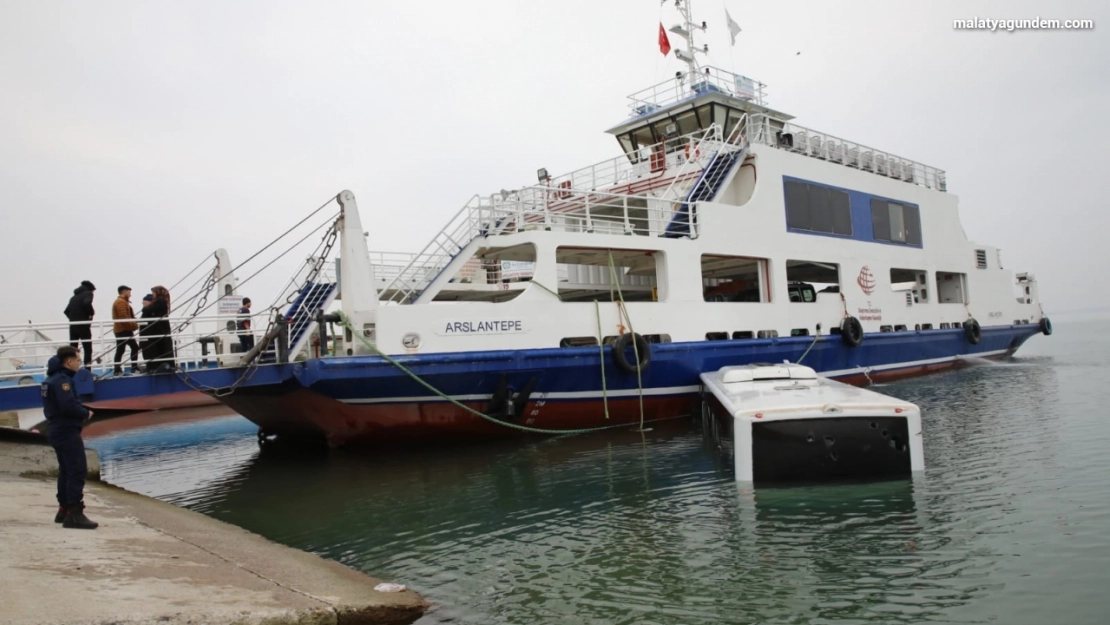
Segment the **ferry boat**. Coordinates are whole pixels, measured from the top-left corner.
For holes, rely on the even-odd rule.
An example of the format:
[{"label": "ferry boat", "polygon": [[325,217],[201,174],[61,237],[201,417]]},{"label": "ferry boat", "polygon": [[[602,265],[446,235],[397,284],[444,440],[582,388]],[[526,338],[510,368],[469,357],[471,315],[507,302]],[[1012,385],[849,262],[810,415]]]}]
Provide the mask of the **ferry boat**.
[{"label": "ferry boat", "polygon": [[[682,22],[669,30],[685,42],[672,53],[684,65],[674,78],[629,96],[629,116],[608,130],[621,149],[615,157],[559,176],[540,168],[536,183],[473,197],[421,252],[398,262],[372,262],[353,193],[339,193],[341,250],[336,282],[307,281],[301,299],[316,302],[293,338],[294,350],[313,334],[329,353],[289,365],[278,381],[244,384],[218,399],[259,425],[263,435],[322,439],[333,445],[484,438],[519,431],[565,432],[687,415],[697,410],[701,373],[754,362],[800,362],[826,377],[859,384],[952,368],[973,359],[1011,356],[1031,335],[1052,333],[1032,274],[1004,269],[999,249],[967,239],[943,170],[796,123],[792,115],[772,108],[759,81],[700,63],[703,49],[695,40],[706,24],[693,21],[688,0],[677,0]],[[340,336],[324,333],[317,313],[338,298],[344,319]]]}]

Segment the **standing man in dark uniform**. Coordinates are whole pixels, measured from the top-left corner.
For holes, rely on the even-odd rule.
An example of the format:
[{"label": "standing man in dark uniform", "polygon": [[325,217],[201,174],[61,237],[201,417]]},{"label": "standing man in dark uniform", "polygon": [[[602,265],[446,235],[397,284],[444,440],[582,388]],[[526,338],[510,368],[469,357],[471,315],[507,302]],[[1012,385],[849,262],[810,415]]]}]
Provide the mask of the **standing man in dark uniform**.
[{"label": "standing man in dark uniform", "polygon": [[48,438],[56,453],[59,465],[58,494],[59,510],[55,518],[55,523],[62,523],[64,528],[96,529],[99,525],[84,516],[83,490],[87,473],[85,450],[81,434],[83,424],[94,415],[79,402],[73,379],[74,375],[83,365],[76,347],[62,346],[48,364],[47,377],[41,388],[45,416],[49,426]]},{"label": "standing man in dark uniform", "polygon": [[90,281],[84,280],[75,290],[64,312],[65,316],[71,323],[69,330],[71,346],[75,348],[79,347],[79,342],[83,349],[84,365],[91,368],[92,358],[92,331],[91,322],[94,316],[93,299],[96,288]]},{"label": "standing man in dark uniform", "polygon": [[255,339],[252,331],[250,313],[251,299],[244,297],[242,301],[242,306],[238,312],[237,329],[241,346],[241,353],[247,353],[254,347]]}]

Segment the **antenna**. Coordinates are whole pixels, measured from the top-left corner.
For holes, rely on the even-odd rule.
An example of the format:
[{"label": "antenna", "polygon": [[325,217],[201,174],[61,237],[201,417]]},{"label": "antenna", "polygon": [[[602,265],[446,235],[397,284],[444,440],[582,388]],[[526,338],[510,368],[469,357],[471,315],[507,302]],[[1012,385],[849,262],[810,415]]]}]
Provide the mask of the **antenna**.
[{"label": "antenna", "polygon": [[696,74],[700,69],[696,54],[703,54],[708,52],[708,45],[704,45],[700,50],[696,45],[694,39],[694,34],[696,30],[706,31],[707,25],[704,21],[699,24],[693,23],[691,0],[675,0],[675,6],[683,18],[683,23],[672,26],[669,31],[683,38],[686,42],[686,50],[675,49],[675,57],[686,63],[688,67],[688,74]]}]

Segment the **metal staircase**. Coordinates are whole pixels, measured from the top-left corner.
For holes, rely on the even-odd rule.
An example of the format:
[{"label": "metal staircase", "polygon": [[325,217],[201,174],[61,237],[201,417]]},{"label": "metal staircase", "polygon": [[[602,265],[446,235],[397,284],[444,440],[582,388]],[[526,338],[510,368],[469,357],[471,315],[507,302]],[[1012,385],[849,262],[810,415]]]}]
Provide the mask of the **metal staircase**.
[{"label": "metal staircase", "polygon": [[[333,282],[307,282],[300,290],[296,298],[283,315],[288,325],[289,337],[289,359],[293,358],[307,346],[317,326],[317,315],[320,310],[326,310],[338,295],[338,284]],[[277,361],[275,345],[271,344],[260,356],[260,363],[270,363]]]},{"label": "metal staircase", "polygon": [[738,150],[727,152],[722,150],[715,153],[701,175],[689,191],[685,199],[679,206],[667,227],[665,237],[670,238],[689,237],[696,222],[696,213],[694,207],[697,202],[714,200],[721,190],[737,164],[742,162],[747,152],[746,145]]}]

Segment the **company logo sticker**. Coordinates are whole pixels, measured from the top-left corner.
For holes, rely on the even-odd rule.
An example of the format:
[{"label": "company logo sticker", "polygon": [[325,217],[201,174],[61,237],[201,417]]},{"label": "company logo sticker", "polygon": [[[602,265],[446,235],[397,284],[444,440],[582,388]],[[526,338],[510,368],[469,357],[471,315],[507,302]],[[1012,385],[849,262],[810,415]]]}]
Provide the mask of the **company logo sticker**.
[{"label": "company logo sticker", "polygon": [[868,266],[863,266],[857,278],[857,283],[865,294],[869,295],[873,293],[876,283],[875,279]]}]

